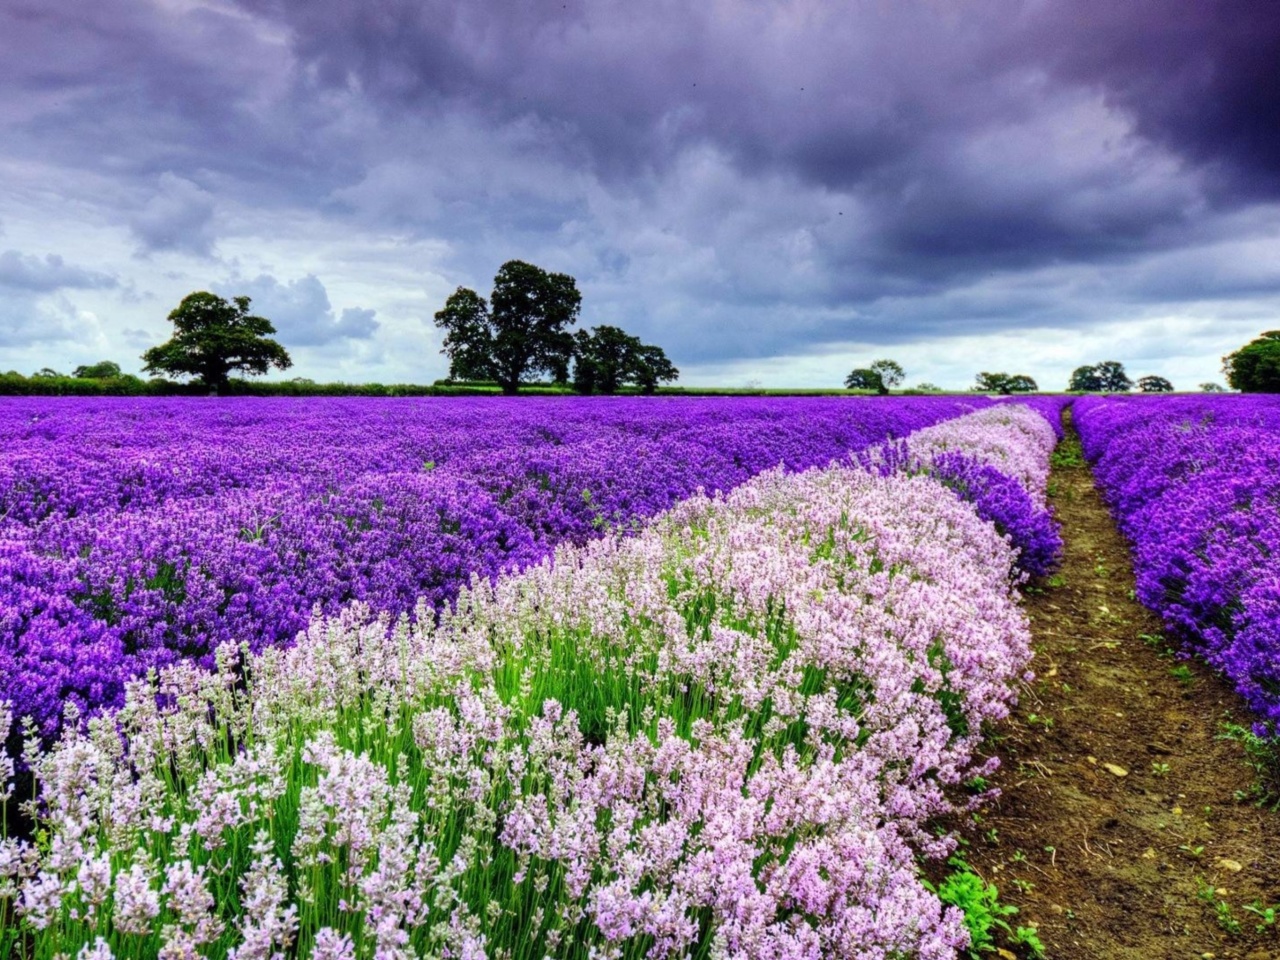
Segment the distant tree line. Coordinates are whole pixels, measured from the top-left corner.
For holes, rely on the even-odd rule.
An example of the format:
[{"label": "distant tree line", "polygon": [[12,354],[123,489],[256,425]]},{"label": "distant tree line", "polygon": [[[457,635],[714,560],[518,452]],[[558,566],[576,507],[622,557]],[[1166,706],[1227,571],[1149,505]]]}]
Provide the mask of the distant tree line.
[{"label": "distant tree line", "polygon": [[[1174,387],[1167,378],[1151,374],[1132,381],[1119,361],[1108,360],[1074,369],[1067,386],[1067,392],[1121,393],[1136,389],[1143,393],[1173,393]],[[1244,384],[1250,375],[1262,382],[1267,375],[1274,378],[1265,392],[1280,392],[1280,331],[1267,334],[1223,360],[1233,388],[1245,390]],[[866,391],[884,395],[906,378],[902,365],[892,359],[881,359],[851,371],[844,381],[846,389]],[[1029,375],[984,371],[977,374],[971,390],[975,392],[1004,395],[1032,393],[1039,390],[1037,382]],[[940,388],[930,383],[921,383],[909,393],[941,392]],[[1224,392],[1220,384],[1208,382],[1200,384],[1200,390],[1207,392]]]},{"label": "distant tree line", "polygon": [[[123,372],[113,360],[78,367],[68,376],[45,367],[28,378],[15,371],[0,375],[0,392],[14,394],[116,394],[133,395],[207,392],[297,395],[366,393],[377,395],[476,393],[515,392],[654,393],[660,384],[678,380],[678,370],[660,349],[611,325],[571,333],[582,303],[574,278],[513,259],[499,269],[489,301],[460,286],[434,318],[446,333],[443,352],[450,360],[449,380],[426,387],[411,385],[318,385],[302,377],[286,383],[252,384],[244,379],[293,366],[288,350],[272,337],[277,332],[270,320],[250,312],[251,298],[239,295],[228,300],[207,291],[191,292],[167,317],[175,329],[171,338],[143,353],[143,372],[153,375],[149,382]],[[552,381],[539,387],[537,377],[546,376]]]},{"label": "distant tree line", "polygon": [[[679,372],[662,349],[609,324],[571,332],[581,310],[581,297],[573,277],[512,259],[499,269],[488,301],[469,288],[458,287],[433,318],[445,333],[442,352],[449,360],[449,379],[432,385],[318,384],[301,377],[285,383],[251,385],[243,378],[293,366],[287,350],[273,338],[275,326],[266,318],[250,313],[250,298],[241,295],[228,300],[206,291],[192,292],[167,317],[174,327],[173,337],[141,355],[150,381],[123,372],[119,364],[109,360],[77,367],[68,376],[46,367],[27,377],[13,370],[0,375],[0,393],[133,395],[208,392],[233,393],[402,395],[530,390],[607,394],[622,392],[655,393],[661,384],[677,381]],[[1229,386],[1244,393],[1280,393],[1280,331],[1268,331],[1221,360]],[[1167,378],[1149,374],[1132,381],[1120,361],[1108,360],[1075,368],[1066,390],[1096,393],[1169,393],[1175,388]],[[844,388],[886,395],[905,380],[905,371],[897,361],[885,358],[852,370],[844,379]],[[1028,375],[983,371],[976,375],[973,391],[1006,395],[1037,392],[1037,382]],[[933,383],[920,383],[911,393],[941,392]],[[1224,392],[1220,383],[1200,383],[1203,392]]]}]

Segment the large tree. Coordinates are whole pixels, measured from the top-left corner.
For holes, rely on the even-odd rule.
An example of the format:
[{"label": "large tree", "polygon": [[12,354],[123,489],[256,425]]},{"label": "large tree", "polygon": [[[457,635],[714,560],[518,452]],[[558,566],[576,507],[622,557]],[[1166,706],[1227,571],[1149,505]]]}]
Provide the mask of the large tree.
[{"label": "large tree", "polygon": [[575,335],[574,372],[574,388],[583,393],[614,394],[623,383],[638,386],[644,393],[653,393],[659,383],[678,379],[678,371],[670,362],[661,348],[643,343],[639,339],[614,326],[600,325],[590,331],[580,330]]},{"label": "large tree", "polygon": [[1266,331],[1249,343],[1223,358],[1223,370],[1231,387],[1246,393],[1280,393],[1280,331]]},{"label": "large tree", "polygon": [[436,325],[446,331],[442,352],[450,359],[450,377],[465,379],[493,379],[500,385],[504,394],[516,394],[521,382],[538,373],[548,374],[559,383],[567,380],[575,341],[567,328],[577,321],[582,298],[571,275],[549,272],[526,262],[512,260],[502,265],[496,276],[488,303],[471,289],[459,287],[435,316]]},{"label": "large tree", "polygon": [[1133,384],[1119,361],[1103,361],[1096,364],[1078,367],[1072,374],[1068,387],[1068,391],[1114,393],[1130,391]]},{"label": "large tree", "polygon": [[202,291],[189,294],[168,316],[175,329],[173,337],[165,343],[147,350],[142,356],[144,372],[196,378],[211,390],[223,392],[233,371],[257,375],[265,374],[272,366],[282,370],[292,366],[292,361],[284,347],[269,337],[277,331],[269,319],[249,314],[250,297],[234,297],[231,302],[211,293]]}]

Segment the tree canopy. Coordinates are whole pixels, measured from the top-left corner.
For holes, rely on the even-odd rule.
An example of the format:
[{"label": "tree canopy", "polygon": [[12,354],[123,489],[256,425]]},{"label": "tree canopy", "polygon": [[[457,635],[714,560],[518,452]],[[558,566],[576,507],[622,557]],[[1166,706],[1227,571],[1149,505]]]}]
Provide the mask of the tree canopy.
[{"label": "tree canopy", "polygon": [[1068,387],[1069,391],[1112,393],[1129,391],[1134,386],[1120,362],[1108,360],[1092,365],[1078,367],[1072,374]]},{"label": "tree canopy", "polygon": [[212,293],[202,291],[189,294],[167,317],[175,326],[174,336],[165,343],[149,349],[142,355],[144,372],[194,377],[214,391],[223,392],[233,371],[256,375],[266,374],[272,366],[284,370],[293,364],[285,348],[269,337],[277,331],[269,319],[249,314],[250,297],[236,296],[230,302]]},{"label": "tree canopy", "polygon": [[1029,393],[1038,391],[1038,386],[1035,380],[1026,374],[1009,374],[1001,372],[982,372],[977,375],[974,390],[985,393],[997,393],[1003,395],[1010,395],[1016,393]]},{"label": "tree canopy", "polygon": [[123,374],[120,365],[107,359],[94,364],[77,366],[72,372],[71,377],[82,379],[107,379],[118,378]]},{"label": "tree canopy", "polygon": [[1223,371],[1231,387],[1246,393],[1280,393],[1280,331],[1266,331],[1249,343],[1223,358]]},{"label": "tree canopy", "polygon": [[500,385],[504,394],[515,394],[521,382],[538,373],[548,374],[556,382],[567,381],[574,348],[574,336],[567,330],[578,318],[582,298],[571,275],[552,273],[522,261],[512,260],[502,265],[494,279],[494,286],[488,302],[468,288],[459,287],[434,316],[436,325],[446,332],[442,352],[449,358],[451,379],[492,379]]},{"label": "tree canopy", "polygon": [[868,368],[855,368],[845,378],[844,385],[847,389],[868,390],[874,390],[881,393],[887,392],[879,374]]},{"label": "tree canopy", "polygon": [[1199,384],[1199,388],[1202,392],[1209,393],[1222,393],[1226,392],[1223,386],[1215,382],[1204,382]]},{"label": "tree canopy", "polygon": [[614,394],[624,383],[638,386],[644,393],[653,393],[659,383],[678,379],[678,371],[659,347],[642,343],[639,339],[614,326],[600,325],[589,332],[580,329],[575,335],[574,368],[574,388],[583,393]]},{"label": "tree canopy", "polygon": [[856,368],[845,378],[845,388],[852,389],[873,390],[882,395],[887,394],[891,388],[901,383],[906,376],[902,366],[892,359],[878,359],[864,368]]},{"label": "tree canopy", "polygon": [[1140,378],[1136,383],[1138,390],[1144,393],[1166,393],[1173,392],[1174,388],[1171,382],[1163,377],[1152,375],[1148,375]]}]

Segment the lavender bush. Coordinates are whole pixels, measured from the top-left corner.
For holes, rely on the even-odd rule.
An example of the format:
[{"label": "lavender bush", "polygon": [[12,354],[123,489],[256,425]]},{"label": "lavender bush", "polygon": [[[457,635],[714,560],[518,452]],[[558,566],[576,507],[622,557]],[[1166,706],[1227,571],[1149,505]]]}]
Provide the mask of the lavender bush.
[{"label": "lavender bush", "polygon": [[393,615],[413,610],[420,597],[437,612],[475,575],[488,579],[547,557],[561,543],[583,544],[609,530],[631,527],[700,490],[726,491],[779,463],[790,471],[820,466],[853,451],[989,404],[985,398],[449,399],[2,399],[0,403],[0,669],[19,716],[34,716],[44,736],[52,736],[65,701],[87,710],[122,704],[126,680],[186,658],[210,667],[219,644],[247,642],[253,651],[292,641],[316,611],[332,616],[354,601]]},{"label": "lavender bush", "polygon": [[1261,718],[1256,732],[1274,736],[1280,719],[1280,499],[1280,397],[1213,395],[1196,397],[1082,398],[1073,407],[1086,456],[1095,463],[1095,473],[1124,533],[1132,541],[1139,598],[1163,617],[1172,635],[1193,647],[1229,677]]},{"label": "lavender bush", "polygon": [[[949,791],[992,765],[976,757],[983,727],[1006,716],[1031,654],[1008,540],[927,473],[867,471],[850,462],[796,474],[772,468],[723,496],[693,495],[635,533],[560,548],[521,573],[473,580],[437,618],[424,599],[415,618],[372,615],[362,603],[314,620],[293,648],[221,645],[213,672],[179,659],[150,680],[128,680],[124,705],[84,722],[73,700],[62,736],[48,749],[27,737],[39,841],[0,839],[1,952],[20,957],[362,958],[497,957],[953,958],[969,941],[958,911],[943,906],[918,878],[916,857],[946,855],[951,845],[926,829],[933,818],[955,809]],[[1026,409],[999,407],[919,433],[906,446],[920,456],[942,449],[1005,470],[1034,497],[1054,439],[1049,425]],[[0,734],[13,717],[0,706]]]}]

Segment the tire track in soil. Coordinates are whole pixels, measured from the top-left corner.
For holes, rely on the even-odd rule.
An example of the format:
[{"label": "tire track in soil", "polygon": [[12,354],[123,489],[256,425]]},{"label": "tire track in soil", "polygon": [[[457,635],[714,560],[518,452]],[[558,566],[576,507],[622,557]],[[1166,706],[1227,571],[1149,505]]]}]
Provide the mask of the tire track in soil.
[{"label": "tire track in soil", "polygon": [[[1085,465],[1054,465],[1049,496],[1063,529],[1064,559],[1058,575],[1028,588],[1025,605],[1032,625],[1037,680],[1024,689],[1016,714],[997,732],[1002,768],[991,780],[1003,793],[962,830],[970,844],[962,853],[982,876],[999,886],[1002,900],[1020,907],[1016,922],[1036,924],[1048,958],[1280,960],[1280,928],[1256,933],[1259,918],[1241,908],[1253,902],[1280,904],[1280,814],[1237,799],[1255,780],[1239,745],[1219,738],[1224,719],[1246,722],[1249,715],[1231,688],[1198,661],[1176,659],[1162,643],[1141,639],[1161,635],[1161,620],[1135,600],[1128,544],[1116,528]],[[1227,904],[1241,932],[1219,917],[1219,902]],[[1078,448],[1078,438],[1069,422],[1064,451]],[[1181,667],[1190,672],[1187,680],[1172,674]]]}]

